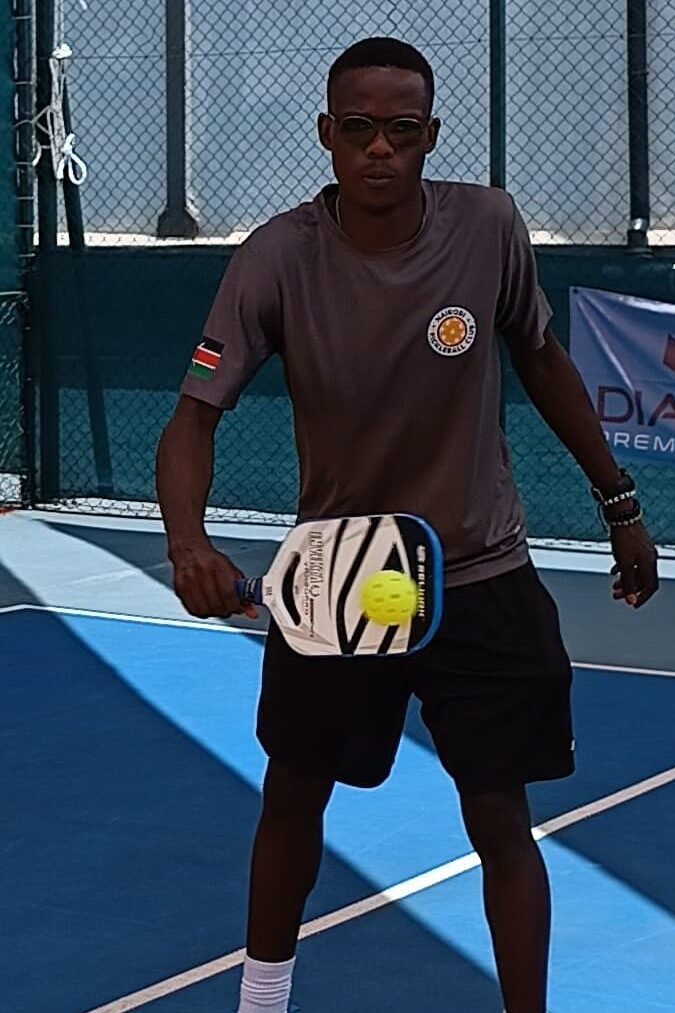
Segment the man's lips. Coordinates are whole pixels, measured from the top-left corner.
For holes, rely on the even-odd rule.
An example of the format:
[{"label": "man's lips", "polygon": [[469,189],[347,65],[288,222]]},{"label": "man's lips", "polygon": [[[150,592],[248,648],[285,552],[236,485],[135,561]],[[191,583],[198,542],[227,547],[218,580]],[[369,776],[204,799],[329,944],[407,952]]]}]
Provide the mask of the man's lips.
[{"label": "man's lips", "polygon": [[362,179],[367,186],[375,188],[383,188],[392,183],[396,178],[393,174],[374,173],[364,173]]},{"label": "man's lips", "polygon": [[362,174],[363,178],[368,179],[386,179],[390,180],[395,178],[395,174],[388,172],[385,170],[378,170],[374,169],[363,173]]}]

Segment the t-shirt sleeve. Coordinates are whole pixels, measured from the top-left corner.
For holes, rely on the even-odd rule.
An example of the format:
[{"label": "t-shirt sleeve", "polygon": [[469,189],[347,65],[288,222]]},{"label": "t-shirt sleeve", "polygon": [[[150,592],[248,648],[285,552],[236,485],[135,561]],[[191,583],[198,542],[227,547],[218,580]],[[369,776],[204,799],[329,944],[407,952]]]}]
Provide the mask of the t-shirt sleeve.
[{"label": "t-shirt sleeve", "polygon": [[526,350],[538,350],[545,345],[544,333],[553,315],[550,305],[538,283],[536,264],[528,230],[512,198],[512,219],[497,307],[496,326],[511,348]]},{"label": "t-shirt sleeve", "polygon": [[247,240],[235,253],[226,269],[204,328],[202,340],[195,350],[180,392],[223,409],[234,409],[240,395],[261,365],[281,347],[281,298],[275,273],[264,251]]}]

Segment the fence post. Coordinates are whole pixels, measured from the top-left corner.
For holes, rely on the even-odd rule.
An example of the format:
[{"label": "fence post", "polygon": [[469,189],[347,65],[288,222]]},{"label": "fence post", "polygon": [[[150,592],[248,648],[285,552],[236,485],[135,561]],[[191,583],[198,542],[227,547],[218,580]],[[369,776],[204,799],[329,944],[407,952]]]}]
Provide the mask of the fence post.
[{"label": "fence post", "polygon": [[[37,72],[36,95],[38,112],[51,106],[51,76],[49,61],[54,47],[55,27],[54,0],[45,0],[36,5],[36,30]],[[38,184],[38,212],[39,246],[42,251],[55,249],[57,245],[57,189],[51,161],[51,152],[44,146],[37,170]]]},{"label": "fence post", "polygon": [[505,0],[490,0],[489,60],[490,68],[490,186],[506,188],[506,29]]},{"label": "fence post", "polygon": [[648,234],[651,216],[650,200],[649,155],[648,89],[647,72],[646,0],[627,0],[627,63],[629,142],[630,200],[630,224],[627,233],[628,248],[644,251],[648,246]]},{"label": "fence post", "polygon": [[[506,35],[505,0],[490,0],[489,19],[489,69],[490,73],[489,150],[489,180],[491,186],[505,189],[506,185]],[[509,366],[502,344],[500,343],[501,377],[500,406],[499,416],[501,431],[506,432],[505,374]]]},{"label": "fence post", "polygon": [[196,219],[188,206],[186,177],[187,171],[186,122],[187,114],[186,91],[186,16],[187,0],[165,0],[166,74],[167,205],[159,218],[157,230],[158,237],[170,237],[195,238],[199,231]]},{"label": "fence post", "polygon": [[[40,456],[40,499],[44,501],[56,497],[60,489],[60,425],[58,368],[53,349],[52,321],[53,315],[51,303],[54,296],[54,253],[57,248],[57,221],[58,213],[56,180],[54,176],[50,149],[44,146],[37,170],[39,247],[41,258],[39,292],[36,285],[32,285],[38,310],[34,317],[38,333],[39,347],[40,419],[39,434]],[[55,29],[55,17],[54,0],[43,0],[35,5],[36,30],[37,70],[36,92],[38,113],[51,105],[51,75],[49,60],[54,47]]]},{"label": "fence post", "polygon": [[[16,154],[17,180],[17,240],[20,265],[21,286],[25,294],[34,257],[34,171],[33,167],[35,70],[33,47],[33,27],[32,0],[15,0],[14,13],[15,24]],[[30,308],[25,305],[25,296],[20,312],[22,334],[21,353],[21,428],[23,444],[20,483],[21,502],[23,507],[33,506],[36,500],[35,479],[36,452],[35,443],[36,367],[30,324]]]}]

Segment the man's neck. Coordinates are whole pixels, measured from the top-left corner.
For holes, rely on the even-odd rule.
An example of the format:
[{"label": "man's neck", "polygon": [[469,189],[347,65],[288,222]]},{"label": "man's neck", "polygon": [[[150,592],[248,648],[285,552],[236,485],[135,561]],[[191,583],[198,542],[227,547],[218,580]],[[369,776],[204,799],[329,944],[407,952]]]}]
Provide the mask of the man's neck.
[{"label": "man's neck", "polygon": [[357,247],[373,250],[385,249],[399,245],[413,238],[419,231],[423,223],[425,210],[425,197],[421,187],[410,201],[380,214],[372,214],[352,204],[339,193],[333,203],[333,214],[339,226]]}]

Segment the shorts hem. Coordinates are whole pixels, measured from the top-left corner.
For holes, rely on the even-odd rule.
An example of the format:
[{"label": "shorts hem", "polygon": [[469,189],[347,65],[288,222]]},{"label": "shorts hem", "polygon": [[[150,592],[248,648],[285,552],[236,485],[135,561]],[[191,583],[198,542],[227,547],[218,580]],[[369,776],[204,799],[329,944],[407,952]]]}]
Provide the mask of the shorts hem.
[{"label": "shorts hem", "polygon": [[573,775],[576,769],[575,763],[553,768],[541,769],[520,773],[515,772],[509,775],[501,774],[496,774],[492,777],[486,776],[476,778],[471,776],[463,777],[453,774],[446,770],[453,779],[458,791],[484,792],[524,786],[532,783],[564,779]]},{"label": "shorts hem", "polygon": [[374,789],[384,784],[392,772],[393,764],[386,769],[370,776],[348,773],[329,763],[322,762],[320,758],[303,756],[279,749],[271,748],[258,733],[257,738],[268,759],[292,771],[296,769],[299,773],[323,776],[338,784],[360,789]]}]

